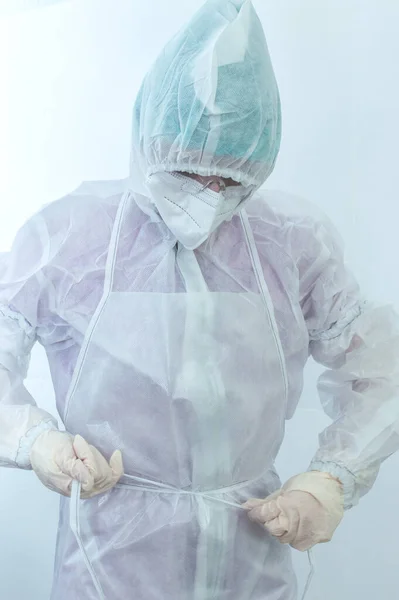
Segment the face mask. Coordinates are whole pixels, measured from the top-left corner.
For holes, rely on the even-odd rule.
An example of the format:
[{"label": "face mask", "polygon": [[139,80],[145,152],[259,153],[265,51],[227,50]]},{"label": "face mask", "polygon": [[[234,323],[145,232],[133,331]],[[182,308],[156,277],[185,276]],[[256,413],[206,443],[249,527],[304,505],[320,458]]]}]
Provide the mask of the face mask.
[{"label": "face mask", "polygon": [[253,189],[240,186],[230,186],[219,192],[212,191],[202,183],[183,175],[176,173],[165,173],[161,172],[151,176],[147,183],[152,199],[163,221],[181,244],[186,248],[192,250],[201,245],[222,222],[231,218],[243,201],[250,197]]}]

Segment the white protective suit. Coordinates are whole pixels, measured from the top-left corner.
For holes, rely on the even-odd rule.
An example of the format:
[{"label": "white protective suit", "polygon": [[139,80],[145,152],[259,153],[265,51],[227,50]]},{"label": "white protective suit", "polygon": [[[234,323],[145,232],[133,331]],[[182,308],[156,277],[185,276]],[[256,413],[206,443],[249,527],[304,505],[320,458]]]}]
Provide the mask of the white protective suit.
[{"label": "white protective suit", "polygon": [[161,218],[151,191],[153,178],[161,171],[187,171],[233,178],[246,186],[260,187],[274,166],[280,141],[280,104],[261,26],[249,0],[210,0],[166,48],[145,81],[135,106],[131,176],[128,181],[85,183],[74,193],[41,209],[19,232],[10,253],[2,258],[0,272],[0,464],[29,470],[31,446],[43,430],[57,426],[54,418],[38,407],[23,385],[33,343],[41,342],[48,356],[59,413],[68,432],[81,435],[108,458],[117,447],[122,451],[126,477],[108,493],[74,503],[62,497],[52,599],[167,600],[296,600],[296,585],[288,549],[256,525],[237,506],[250,498],[262,498],[282,487],[273,465],[284,435],[284,422],[293,415],[301,393],[304,366],[310,354],[328,368],[319,381],[322,404],[334,423],[320,435],[320,447],[310,468],[332,474],[343,483],[346,509],[354,505],[374,482],[380,463],[399,447],[398,356],[398,320],[390,306],[374,307],[364,303],[355,280],[345,266],[339,240],[328,220],[301,209],[299,200],[277,192],[259,191],[237,208],[195,251],[184,248]]}]

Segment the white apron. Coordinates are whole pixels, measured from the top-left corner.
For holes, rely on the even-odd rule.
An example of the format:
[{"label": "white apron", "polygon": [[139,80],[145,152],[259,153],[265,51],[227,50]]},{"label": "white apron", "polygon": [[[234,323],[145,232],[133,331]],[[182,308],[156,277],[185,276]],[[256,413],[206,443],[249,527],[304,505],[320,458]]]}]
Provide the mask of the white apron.
[{"label": "white apron", "polygon": [[[288,549],[251,521],[239,505],[250,497],[265,497],[281,485],[272,466],[284,435],[287,392],[287,377],[274,311],[246,214],[242,213],[241,220],[259,289],[258,293],[210,292],[195,253],[172,243],[165,251],[165,272],[159,272],[159,290],[142,292],[138,283],[146,277],[125,260],[119,269],[121,239],[126,247],[130,226],[139,210],[129,192],[121,200],[109,248],[103,296],[87,329],[67,399],[65,426],[72,434],[79,433],[108,457],[114,449],[121,448],[126,476],[117,487],[106,494],[85,501],[63,499],[52,599],[93,600],[296,600],[296,585]],[[154,224],[154,244],[162,235],[162,226]],[[173,283],[171,273],[185,283],[183,289]],[[75,537],[69,528],[69,508]]]}]

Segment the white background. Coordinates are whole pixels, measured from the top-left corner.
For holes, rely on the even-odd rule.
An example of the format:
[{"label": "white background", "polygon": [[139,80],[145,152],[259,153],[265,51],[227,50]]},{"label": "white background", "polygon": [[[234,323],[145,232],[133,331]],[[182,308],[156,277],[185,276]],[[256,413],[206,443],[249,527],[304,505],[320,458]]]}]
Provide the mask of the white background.
[{"label": "white background", "polygon": [[[280,160],[267,186],[299,193],[322,207],[334,220],[346,241],[348,261],[356,272],[365,293],[372,298],[399,303],[398,269],[399,247],[398,219],[399,123],[399,88],[397,67],[399,56],[399,3],[395,0],[254,0],[264,25],[282,96],[284,131]],[[7,249],[19,224],[40,206],[74,189],[81,180],[123,178],[128,172],[131,108],[142,77],[168,38],[201,4],[200,0],[77,0],[0,18],[0,250]],[[316,575],[309,600],[390,600],[399,596],[397,539],[399,535],[399,455],[386,462],[374,490],[346,517],[331,544],[316,549]],[[5,600],[47,600],[50,590],[58,505],[58,497],[41,486],[32,473],[4,470],[0,470],[0,599]],[[317,433],[328,423],[319,407],[314,383],[319,368],[309,365],[304,396],[294,419],[288,424],[286,440],[278,461],[283,479],[305,469],[317,445]],[[43,407],[54,411],[51,387],[43,354],[38,348],[34,353],[28,387]],[[294,553],[301,585],[306,575],[306,555]]]}]

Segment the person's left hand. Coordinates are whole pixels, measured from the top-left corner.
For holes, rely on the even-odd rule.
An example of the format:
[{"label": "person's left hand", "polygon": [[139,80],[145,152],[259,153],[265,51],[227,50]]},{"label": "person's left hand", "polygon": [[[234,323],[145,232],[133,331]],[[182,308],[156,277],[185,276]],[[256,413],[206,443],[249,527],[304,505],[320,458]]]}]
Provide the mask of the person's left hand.
[{"label": "person's left hand", "polygon": [[297,550],[304,551],[308,550],[316,544],[330,541],[344,514],[342,484],[326,472],[311,471],[292,478],[279,490],[263,500],[255,499],[250,500],[242,506],[248,510],[248,515],[251,520],[260,523],[275,537],[282,543],[287,543]]}]

